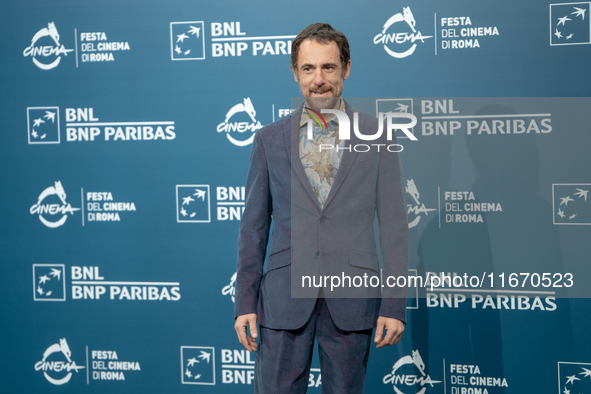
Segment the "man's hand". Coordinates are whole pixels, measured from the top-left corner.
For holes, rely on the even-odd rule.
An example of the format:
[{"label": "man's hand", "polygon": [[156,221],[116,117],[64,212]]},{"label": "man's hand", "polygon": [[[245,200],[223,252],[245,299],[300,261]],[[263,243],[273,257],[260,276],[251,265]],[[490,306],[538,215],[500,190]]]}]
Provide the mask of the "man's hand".
[{"label": "man's hand", "polygon": [[[258,338],[258,333],[256,325],[257,317],[255,313],[237,316],[235,323],[235,328],[240,343],[250,352],[256,351],[257,347],[256,339]],[[248,326],[251,334],[252,335],[248,335],[247,330]]]},{"label": "man's hand", "polygon": [[[397,319],[386,317],[380,316],[377,321],[377,325],[375,333],[374,341],[376,344],[376,348],[379,348],[392,345],[398,343],[404,331],[405,327],[403,322]],[[385,337],[383,337],[384,329],[387,331]]]}]

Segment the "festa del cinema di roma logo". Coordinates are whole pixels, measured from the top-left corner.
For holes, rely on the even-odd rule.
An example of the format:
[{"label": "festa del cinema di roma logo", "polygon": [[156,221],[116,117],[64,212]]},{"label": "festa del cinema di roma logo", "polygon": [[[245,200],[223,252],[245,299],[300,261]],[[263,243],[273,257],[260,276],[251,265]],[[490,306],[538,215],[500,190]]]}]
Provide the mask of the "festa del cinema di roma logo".
[{"label": "festa del cinema di roma logo", "polygon": [[[80,210],[80,208],[73,208],[70,204],[66,202],[66,193],[60,181],[56,181],[54,185],[49,187],[42,191],[38,198],[37,203],[31,206],[30,211],[32,215],[39,214],[39,220],[46,226],[50,228],[56,228],[62,226],[66,221],[68,217],[68,214],[73,215],[75,212]],[[62,215],[58,220],[53,220],[53,218]],[[57,203],[61,200],[61,204]],[[58,196],[56,198],[51,196]]]},{"label": "festa del cinema di roma logo", "polygon": [[[263,127],[260,122],[256,120],[256,111],[249,97],[243,99],[243,103],[239,103],[233,106],[226,114],[224,122],[220,123],[217,127],[217,132],[225,132],[228,139],[234,145],[241,147],[252,144],[255,136],[255,132]],[[236,133],[243,134],[247,132],[250,132],[248,137],[244,139],[233,137],[231,133],[236,134]],[[234,116],[241,113],[246,113],[252,122],[245,121],[239,114],[232,122],[231,120]]]},{"label": "festa del cinema di roma logo", "polygon": [[425,365],[420,355],[418,350],[412,350],[412,356],[408,355],[401,358],[393,365],[391,373],[384,376],[383,381],[384,384],[392,384],[394,392],[398,394],[424,394],[428,387],[434,387],[434,384],[441,383],[441,381],[432,380],[429,375],[425,372]]},{"label": "festa del cinema di roma logo", "polygon": [[23,57],[31,57],[34,64],[41,69],[45,70],[49,70],[57,67],[60,63],[62,55],[67,56],[69,52],[75,51],[72,49],[67,49],[59,42],[60,36],[54,22],[50,22],[47,27],[40,29],[33,37],[29,46],[23,50]]},{"label": "festa del cinema di roma logo", "polygon": [[[69,382],[72,376],[72,371],[79,372],[78,369],[84,369],[84,366],[79,366],[71,358],[71,351],[65,338],[62,338],[56,343],[48,347],[43,354],[42,360],[37,362],[34,367],[36,371],[42,371],[46,379],[51,383],[55,385],[62,385]],[[63,372],[67,372],[64,376]]]},{"label": "festa del cinema di roma logo", "polygon": [[[409,7],[404,7],[402,13],[398,13],[389,18],[384,25],[381,33],[374,37],[374,44],[383,44],[384,50],[391,56],[397,58],[404,58],[413,54],[417,46],[417,40],[424,44],[425,40],[433,36],[423,36],[420,31],[415,30],[416,22],[412,13]],[[410,40],[410,47],[408,43]]]}]

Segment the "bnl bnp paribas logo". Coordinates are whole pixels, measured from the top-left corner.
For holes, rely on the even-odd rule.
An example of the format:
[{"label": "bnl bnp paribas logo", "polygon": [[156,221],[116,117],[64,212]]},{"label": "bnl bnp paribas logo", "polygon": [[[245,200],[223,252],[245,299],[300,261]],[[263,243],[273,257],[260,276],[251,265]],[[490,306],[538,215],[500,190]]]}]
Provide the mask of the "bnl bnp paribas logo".
[{"label": "bnl bnp paribas logo", "polygon": [[420,31],[416,28],[416,22],[412,13],[410,7],[404,7],[402,13],[397,13],[388,19],[384,25],[381,32],[374,37],[374,44],[383,45],[384,50],[391,56],[397,58],[404,58],[412,55],[415,51],[419,43],[424,44],[426,39],[432,38],[434,36],[423,36]]},{"label": "bnl bnp paribas logo", "polygon": [[[210,223],[212,220],[210,190],[210,185],[200,184],[184,185],[176,185],[176,214],[178,223]],[[215,212],[217,221],[229,221],[240,220],[245,206],[245,186],[230,187],[222,186],[212,187],[215,192],[216,211]]]},{"label": "bnl bnp paribas logo", "polygon": [[33,264],[33,283],[34,301],[66,301],[66,289],[65,266],[62,264]]},{"label": "bnl bnp paribas logo", "polygon": [[75,212],[80,211],[80,208],[74,208],[66,200],[67,195],[63,186],[60,181],[56,181],[53,186],[48,187],[41,192],[37,199],[37,202],[30,207],[30,215],[38,215],[39,220],[46,226],[50,228],[56,228],[62,226],[67,220],[69,216],[73,216]]},{"label": "bnl bnp paribas logo", "polygon": [[591,201],[588,201],[588,194],[591,189],[591,183],[579,184],[552,184],[553,204],[553,224],[558,225],[591,225]]},{"label": "bnl bnp paribas logo", "polygon": [[27,114],[28,136],[28,144],[60,144],[60,130],[59,107],[52,107],[27,107]]},{"label": "bnl bnp paribas logo", "polygon": [[24,49],[23,54],[24,57],[30,57],[35,65],[42,70],[49,70],[58,66],[63,56],[67,56],[69,52],[75,51],[72,49],[66,49],[64,45],[60,43],[60,36],[54,22],[50,22],[46,27],[40,29],[33,37],[29,46]]},{"label": "bnl bnp paribas logo", "polygon": [[71,379],[74,372],[78,373],[80,369],[85,369],[86,367],[77,365],[75,361],[72,358],[72,353],[65,338],[61,338],[58,343],[56,343],[48,347],[43,354],[42,359],[35,364],[34,367],[36,371],[42,371],[45,378],[51,383],[55,385],[62,385],[68,383]]},{"label": "bnl bnp paribas logo", "polygon": [[181,383],[184,384],[207,385],[215,385],[215,348],[211,347],[193,346],[181,346]]},{"label": "bnl bnp paribas logo", "polygon": [[591,43],[591,21],[589,17],[591,6],[591,2],[576,2],[572,3],[562,3],[550,4],[550,46],[567,45],[579,45]]},{"label": "bnl bnp paribas logo", "polygon": [[[287,56],[291,54],[291,43],[295,35],[263,35],[259,34],[249,35],[243,28],[240,21],[222,22],[213,22],[208,24],[208,39],[206,44],[205,37],[206,25],[204,21],[187,21],[183,22],[170,22],[171,60],[204,60],[206,56],[206,45],[210,48],[209,53],[212,58],[218,58],[239,57],[244,58],[254,56],[258,57],[275,56]],[[259,22],[258,27],[262,26]]]},{"label": "bnl bnp paribas logo", "polygon": [[[174,121],[139,121],[125,122],[101,121],[96,115],[95,109],[90,107],[82,108],[65,108],[64,112],[66,135],[65,141],[70,142],[121,141],[173,141],[176,137]],[[27,107],[27,128],[29,144],[60,144],[60,110],[58,106],[47,106],[45,107]]]},{"label": "bnl bnp paribas logo", "polygon": [[171,49],[171,60],[200,60],[205,59],[204,25],[204,21],[193,21],[191,22],[171,22],[170,25]]},{"label": "bnl bnp paribas logo", "polygon": [[177,203],[176,207],[177,217],[177,222],[194,223],[211,223],[210,185],[176,185],[176,199]]},{"label": "bnl bnp paribas logo", "polygon": [[559,378],[558,394],[584,394],[591,393],[591,363],[565,362],[558,362],[558,380]]}]

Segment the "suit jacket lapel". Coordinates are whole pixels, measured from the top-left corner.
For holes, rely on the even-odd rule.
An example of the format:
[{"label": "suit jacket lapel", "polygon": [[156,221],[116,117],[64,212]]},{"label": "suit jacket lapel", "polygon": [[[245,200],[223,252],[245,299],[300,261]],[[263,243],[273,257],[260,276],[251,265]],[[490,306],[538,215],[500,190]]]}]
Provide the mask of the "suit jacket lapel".
[{"label": "suit jacket lapel", "polygon": [[[356,157],[356,153],[352,148],[350,153],[349,150],[344,150],[342,155],[340,164],[338,168],[337,173],[324,205],[324,211],[326,209],[346,177]],[[351,146],[356,144],[356,137],[353,132],[353,126],[352,122],[354,122],[353,109],[345,102],[347,114],[351,123],[351,139],[345,142],[345,146]]]},{"label": "suit jacket lapel", "polygon": [[302,104],[296,111],[291,114],[291,121],[289,126],[284,130],[284,134],[287,152],[288,157],[293,171],[296,175],[298,179],[296,180],[292,179],[291,182],[292,188],[298,180],[307,192],[319,211],[321,210],[318,201],[318,199],[311,186],[300,159],[299,148],[299,130],[300,121],[303,108]]}]

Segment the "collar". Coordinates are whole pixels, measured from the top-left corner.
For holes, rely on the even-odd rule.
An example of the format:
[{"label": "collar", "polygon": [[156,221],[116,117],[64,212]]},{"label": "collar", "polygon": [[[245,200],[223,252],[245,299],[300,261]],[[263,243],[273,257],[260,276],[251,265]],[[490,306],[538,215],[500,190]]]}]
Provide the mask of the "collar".
[{"label": "collar", "polygon": [[[307,124],[307,121],[311,119],[311,117],[307,114],[305,109],[303,109],[302,112],[300,120],[300,128]],[[345,112],[345,102],[341,97],[340,99],[340,103],[339,110],[343,112]],[[336,122],[336,115],[333,115],[330,119],[326,119],[327,123],[333,120],[333,118]],[[305,107],[305,102],[304,105]]]}]

